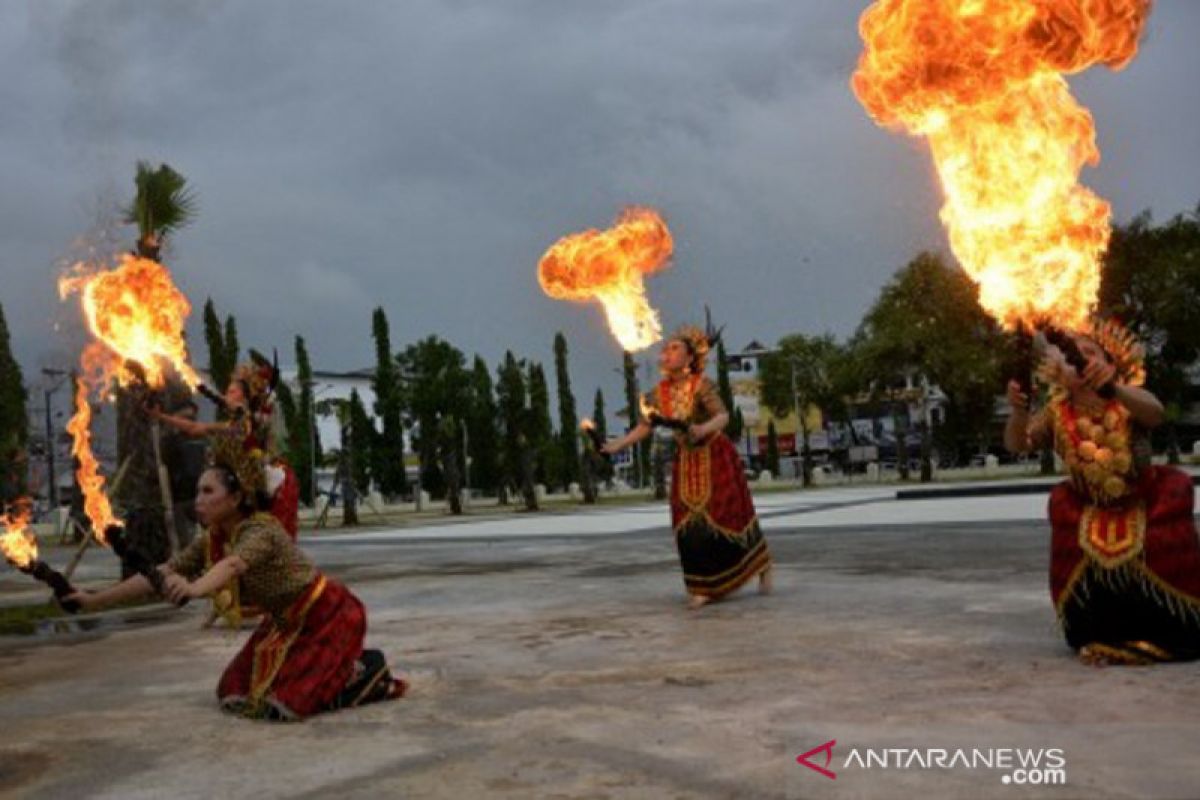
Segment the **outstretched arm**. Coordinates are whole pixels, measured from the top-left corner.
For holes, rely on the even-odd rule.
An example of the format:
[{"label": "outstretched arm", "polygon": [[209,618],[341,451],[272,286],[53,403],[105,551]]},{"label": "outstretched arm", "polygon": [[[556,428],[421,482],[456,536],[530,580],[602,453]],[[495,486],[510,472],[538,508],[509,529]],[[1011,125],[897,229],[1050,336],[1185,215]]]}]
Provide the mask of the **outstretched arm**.
[{"label": "outstretched arm", "polygon": [[207,423],[164,413],[156,408],[151,407],[148,412],[154,418],[181,432],[190,437],[200,438],[223,428],[226,423]]},{"label": "outstretched arm", "polygon": [[227,585],[229,581],[243,574],[247,568],[245,561],[238,555],[230,555],[215,564],[206,572],[194,581],[189,581],[181,575],[173,573],[167,576],[164,587],[167,600],[177,604],[182,600],[206,596]]},{"label": "outstretched arm", "polygon": [[154,590],[148,579],[138,574],[102,590],[94,592],[82,591],[76,591],[63,599],[77,602],[83,611],[93,611],[124,602],[140,599],[152,595]]},{"label": "outstretched arm", "polygon": [[645,421],[641,421],[637,426],[623,437],[605,444],[602,449],[604,453],[615,454],[628,447],[640,442],[649,436],[652,430],[651,425]]}]

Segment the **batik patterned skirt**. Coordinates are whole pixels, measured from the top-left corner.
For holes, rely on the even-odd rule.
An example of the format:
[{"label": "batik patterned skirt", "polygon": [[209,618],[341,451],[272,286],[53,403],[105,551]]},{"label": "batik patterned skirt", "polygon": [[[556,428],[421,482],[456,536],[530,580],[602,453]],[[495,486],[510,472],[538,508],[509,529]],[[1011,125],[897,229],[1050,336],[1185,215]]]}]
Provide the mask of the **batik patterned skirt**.
[{"label": "batik patterned skirt", "polygon": [[721,433],[704,443],[694,446],[680,445],[675,459],[671,492],[672,522],[687,592],[715,599],[734,591],[771,564],[766,542],[761,530],[739,456],[730,440]]}]

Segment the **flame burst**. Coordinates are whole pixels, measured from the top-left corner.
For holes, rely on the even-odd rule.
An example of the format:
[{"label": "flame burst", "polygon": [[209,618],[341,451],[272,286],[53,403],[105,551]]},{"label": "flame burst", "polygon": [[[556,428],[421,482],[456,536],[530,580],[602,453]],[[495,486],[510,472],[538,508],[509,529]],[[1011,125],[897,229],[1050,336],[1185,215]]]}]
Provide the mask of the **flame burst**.
[{"label": "flame burst", "polygon": [[662,333],[658,313],[649,305],[642,277],[666,267],[673,252],[673,239],[662,216],[654,209],[634,207],[622,211],[613,227],[603,231],[589,230],[564,237],[549,248],[538,263],[538,278],[543,291],[552,298],[579,302],[598,301],[603,305],[610,330],[624,349],[630,352],[641,350],[660,340]]},{"label": "flame burst", "polygon": [[38,556],[37,540],[28,525],[31,514],[31,506],[28,498],[22,498],[13,504],[13,510],[0,515],[0,521],[6,530],[0,536],[0,551],[8,562],[18,568],[28,567]]},{"label": "flame burst", "polygon": [[59,280],[60,297],[79,292],[88,329],[96,340],[85,348],[80,359],[84,373],[76,387],[74,415],[66,427],[73,438],[72,454],[79,459],[78,480],[85,497],[85,509],[96,537],[103,541],[105,528],[119,522],[103,489],[105,480],[91,446],[89,393],[104,394],[114,380],[125,386],[140,378],[129,364],[139,365],[147,383],[154,388],[163,387],[169,366],[193,389],[201,380],[188,363],[184,329],[191,307],[185,295],[176,287],[167,268],[155,261],[126,254],[114,270],[98,270],[77,264],[72,274]]},{"label": "flame burst", "polygon": [[164,363],[172,366],[192,389],[201,381],[188,363],[184,329],[191,307],[186,297],[175,285],[168,270],[156,261],[125,254],[116,269],[90,273],[77,266],[77,274],[59,280],[60,298],[77,291],[80,295],[89,331],[112,352],[115,377],[125,386],[135,378],[125,365],[131,361],[140,364],[150,385],[158,388],[164,384]]},{"label": "flame burst", "polygon": [[1072,97],[1064,76],[1100,63],[1119,70],[1136,55],[1139,37],[1150,10],[1151,0],[879,0],[862,14],[859,27],[865,46],[851,83],[856,96],[877,123],[927,137],[946,200],[940,216],[948,230],[951,248],[966,271],[979,284],[982,307],[1009,328],[1048,320],[1065,327],[1081,328],[1095,304],[1100,282],[1100,260],[1110,237],[1110,205],[1076,182],[1082,167],[1100,162],[1092,116]]}]

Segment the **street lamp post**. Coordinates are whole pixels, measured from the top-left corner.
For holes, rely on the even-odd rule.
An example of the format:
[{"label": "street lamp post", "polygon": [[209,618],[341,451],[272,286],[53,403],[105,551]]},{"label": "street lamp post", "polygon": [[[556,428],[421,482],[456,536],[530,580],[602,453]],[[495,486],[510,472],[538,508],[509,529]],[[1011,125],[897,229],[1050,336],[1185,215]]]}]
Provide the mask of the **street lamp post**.
[{"label": "street lamp post", "polygon": [[802,485],[806,486],[810,485],[807,438],[804,434],[804,422],[801,416],[800,402],[797,387],[796,370],[797,360],[793,355],[789,360],[791,372],[791,389],[793,400],[793,411],[796,418],[795,445],[796,452],[800,455]]},{"label": "street lamp post", "polygon": [[[55,458],[55,441],[52,423],[52,397],[63,384],[61,380],[43,390],[44,400],[44,418],[46,441],[46,453],[48,480],[48,494],[49,506],[52,513],[58,508],[58,493]],[[50,368],[42,368],[42,374],[50,378],[60,378],[67,375],[66,371]]]}]

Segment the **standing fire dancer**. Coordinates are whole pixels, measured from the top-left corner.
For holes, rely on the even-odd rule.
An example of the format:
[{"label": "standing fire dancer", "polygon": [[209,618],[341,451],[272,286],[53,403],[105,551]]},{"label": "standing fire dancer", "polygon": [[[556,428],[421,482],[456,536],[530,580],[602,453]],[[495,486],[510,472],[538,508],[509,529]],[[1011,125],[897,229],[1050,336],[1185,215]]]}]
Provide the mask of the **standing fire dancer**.
[{"label": "standing fire dancer", "polygon": [[[230,437],[221,437],[213,445],[213,463],[201,476],[196,504],[197,516],[207,530],[181,553],[158,568],[163,577],[163,592],[167,600],[178,604],[207,595],[237,623],[241,600],[266,610],[259,627],[224,672],[216,689],[223,710],[249,717],[281,721],[299,719],[320,712],[403,696],[408,684],[392,675],[381,652],[363,649],[367,618],[362,603],[340,583],[322,574],[286,534],[275,517],[259,511],[268,504],[262,461]],[[65,598],[90,610],[152,593],[151,581],[139,574],[100,592],[76,592]]]},{"label": "standing fire dancer", "polygon": [[1052,444],[1069,471],[1069,478],[1053,490],[1048,508],[1052,530],[1050,574],[1051,595],[1067,641],[1083,661],[1094,664],[1143,664],[1200,658],[1200,545],[1193,517],[1194,490],[1189,476],[1174,468],[1151,465],[1148,431],[1163,421],[1164,409],[1155,396],[1144,388],[1143,352],[1130,333],[1112,321],[1094,324],[1090,335],[1058,335],[1069,356],[1061,359],[1058,349],[1049,350],[1038,376],[1051,387],[1046,406],[1029,418],[1029,399],[1015,380],[1008,385],[1008,398],[1013,410],[1005,431],[1005,444],[1012,452],[1027,452]]},{"label": "standing fire dancer", "polygon": [[603,451],[612,455],[647,438],[655,425],[665,425],[675,430],[676,449],[671,490],[671,517],[690,606],[695,609],[729,594],[757,575],[760,592],[767,593],[771,587],[771,559],[756,514],[738,453],[723,432],[730,418],[714,384],[704,374],[705,362],[714,337],[696,327],[686,326],[669,338],[660,351],[660,366],[665,378],[643,400],[643,418],[631,432],[603,447]]}]

